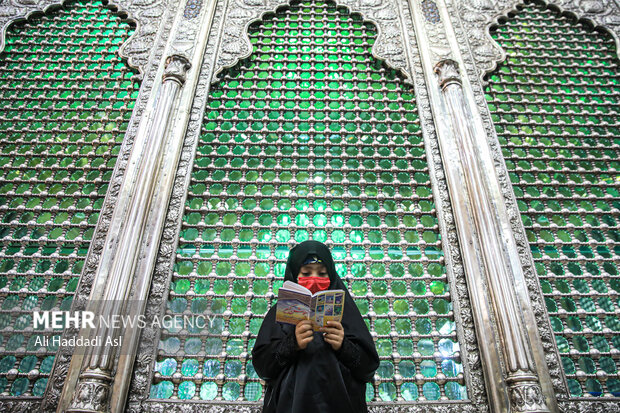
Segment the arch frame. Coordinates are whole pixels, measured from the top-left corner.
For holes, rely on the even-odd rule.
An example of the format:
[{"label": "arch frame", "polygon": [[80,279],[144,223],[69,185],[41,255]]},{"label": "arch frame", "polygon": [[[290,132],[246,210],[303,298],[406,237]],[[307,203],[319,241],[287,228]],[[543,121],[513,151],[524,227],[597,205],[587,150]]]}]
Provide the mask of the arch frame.
[{"label": "arch frame", "polygon": [[[373,56],[385,62],[389,67],[400,70],[405,76],[408,83],[412,83],[411,70],[408,57],[411,48],[406,42],[406,36],[403,19],[399,9],[399,0],[333,0],[339,6],[344,6],[354,13],[360,14],[364,20],[373,23],[377,28],[378,32],[376,41],[372,48]],[[279,8],[288,6],[291,0],[230,0],[226,12],[227,25],[220,34],[220,44],[216,59],[215,75],[213,81],[217,81],[217,75],[225,69],[236,65],[238,61],[250,56],[252,49],[248,33],[248,29],[251,24],[260,20],[267,14],[275,12]]]},{"label": "arch frame", "polygon": [[[168,210],[146,309],[147,327],[143,330],[134,365],[126,410],[133,413],[144,412],[163,412],[175,409],[186,412],[199,412],[207,408],[211,411],[225,413],[258,413],[261,409],[260,402],[177,400],[149,399],[149,391],[153,378],[160,333],[158,329],[148,328],[151,320],[164,314],[180,230],[180,223],[191,176],[191,172],[210,87],[217,79],[217,74],[227,67],[233,66],[246,57],[242,46],[236,47],[234,55],[222,50],[225,38],[243,45],[244,40],[239,35],[231,36],[224,34],[230,25],[231,13],[246,13],[252,4],[255,8],[252,17],[246,15],[236,30],[242,27],[248,40],[247,27],[282,6],[283,0],[220,0],[217,4],[212,25],[212,30],[200,70],[194,74],[198,81],[179,165]],[[443,167],[428,90],[425,82],[423,65],[419,55],[413,19],[410,13],[409,0],[358,0],[350,1],[334,0],[338,6],[345,6],[353,13],[359,13],[366,20],[365,16],[354,5],[364,3],[369,11],[371,3],[381,6],[393,4],[403,23],[401,41],[409,47],[406,58],[412,74],[410,78],[405,77],[402,82],[413,83],[421,121],[434,196],[446,259],[455,310],[455,320],[462,350],[462,357],[469,399],[465,401],[385,402],[369,402],[369,412],[376,413],[398,412],[417,413],[429,412],[434,413],[484,413],[489,411],[485,385],[469,295],[456,234],[456,229]],[[377,56],[373,50],[373,57],[386,60]],[[243,1],[243,7],[237,7]]]},{"label": "arch frame", "polygon": [[[140,90],[121,147],[106,196],[77,287],[73,296],[72,311],[79,311],[85,309],[94,281],[94,272],[101,252],[113,209],[126,168],[141,114],[144,112],[150,91],[153,86],[154,76],[149,73],[158,67],[152,63],[159,60],[163,49],[161,37],[171,25],[170,15],[167,9],[167,0],[159,0],[113,1],[103,0],[104,8],[137,26],[133,34],[121,46],[120,56],[127,60],[128,66],[138,70],[141,81]],[[55,411],[73,353],[74,348],[61,346],[56,353],[54,365],[43,397],[0,397],[0,409],[10,412],[39,411]],[[49,15],[70,4],[69,0],[5,0],[0,2],[0,53],[4,50],[7,29],[14,23],[23,22],[43,14]],[[68,328],[63,331],[63,337],[76,337],[77,329]]]},{"label": "arch frame", "polygon": [[[121,1],[108,4],[111,10],[138,24],[135,33],[120,47],[126,51],[121,56],[127,59],[130,66],[138,70],[141,78],[139,93],[127,128],[99,217],[72,302],[71,311],[84,311],[87,307],[92,289],[96,284],[96,271],[102,255],[107,234],[111,224],[114,208],[121,195],[120,190],[126,171],[132,167],[129,163],[132,150],[137,136],[141,118],[147,110],[150,95],[157,86],[157,78],[158,62],[164,59],[163,55],[167,37],[171,31],[176,3],[165,0],[136,0],[132,2]],[[0,400],[0,406],[10,412],[37,411],[52,412],[56,411],[64,384],[70,371],[70,365],[74,352],[74,347],[60,346],[57,352],[52,371],[43,398],[34,398],[23,401],[16,399]],[[22,8],[22,14],[13,13],[8,21],[2,20],[1,38],[3,42],[6,29],[12,23],[25,20],[36,14],[52,13],[70,1],[33,0],[26,11]],[[80,330],[70,326],[63,331],[62,339],[76,338]],[[6,4],[2,3],[0,7],[0,14]],[[12,2],[21,0],[8,0]]]},{"label": "arch frame", "polygon": [[[137,27],[133,35],[121,46],[120,53],[121,57],[127,59],[130,66],[139,70],[141,76],[143,76],[150,59],[151,52],[168,0],[102,0],[106,6],[125,17],[129,21],[135,23]],[[48,13],[67,4],[69,0],[6,0],[0,4],[0,52],[4,51],[6,32],[9,26],[14,23],[26,20],[36,15]]]},{"label": "arch frame", "polygon": [[[490,36],[490,29],[515,11],[519,5],[523,4],[523,0],[465,0],[457,3],[451,13],[455,21],[459,21],[463,31],[463,40],[468,43],[470,51],[475,63],[478,77],[485,83],[484,77],[495,70],[498,64],[506,59],[506,54],[496,41]],[[616,0],[540,0],[541,3],[554,8],[562,13],[566,13],[580,20],[584,20],[592,25],[608,31],[613,37],[615,42],[617,51],[620,55],[620,5]]]}]

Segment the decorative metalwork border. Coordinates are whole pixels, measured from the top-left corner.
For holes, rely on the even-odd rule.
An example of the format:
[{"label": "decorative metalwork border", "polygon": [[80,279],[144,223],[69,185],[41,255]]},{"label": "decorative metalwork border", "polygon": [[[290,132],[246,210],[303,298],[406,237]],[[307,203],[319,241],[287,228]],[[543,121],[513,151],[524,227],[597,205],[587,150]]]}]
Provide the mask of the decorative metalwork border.
[{"label": "decorative metalwork border", "polygon": [[620,413],[620,405],[615,401],[604,402],[599,400],[573,400],[567,401],[559,401],[560,409],[562,413]]},{"label": "decorative metalwork border", "polygon": [[[461,339],[464,370],[470,398],[467,402],[456,402],[393,403],[377,402],[369,404],[369,412],[433,412],[440,413],[488,411],[485,389],[469,300],[452,213],[449,207],[449,196],[441,166],[441,160],[421,62],[418,56],[408,56],[414,67],[416,100],[420,111],[427,149],[437,208],[449,268],[451,288],[456,293],[453,301],[458,335]],[[222,52],[224,39],[231,34],[225,30],[230,26],[230,15],[238,12],[234,7],[241,0],[233,0],[232,7],[225,8],[223,0],[217,4],[211,34],[200,73],[181,159],[175,180],[175,188],[171,198],[146,310],[146,319],[150,320],[157,316],[161,316],[165,310],[185,199],[206,103],[206,98],[211,80],[215,81],[215,70],[220,70],[220,60],[212,67],[216,51]],[[128,398],[127,410],[131,412],[161,412],[170,410],[186,412],[201,411],[206,407],[215,412],[257,412],[261,409],[259,403],[245,402],[204,401],[186,402],[148,399],[160,332],[154,329],[145,328],[142,332]],[[406,0],[398,0],[392,12],[405,22],[409,22],[402,32],[408,34],[408,43],[416,45],[413,24]],[[255,1],[247,0],[243,9],[247,11],[246,7]],[[260,11],[254,21],[269,11]],[[239,52],[234,63],[244,57]],[[337,1],[338,4],[359,2]],[[248,19],[244,26],[244,31],[250,23]],[[380,0],[373,3],[382,4]]]},{"label": "decorative metalwork border", "polygon": [[[419,53],[413,53],[410,58],[414,83],[415,95],[425,142],[431,180],[436,208],[449,275],[452,290],[455,294],[453,302],[457,332],[463,355],[462,359],[466,380],[468,394],[475,407],[474,411],[482,413],[488,410],[487,398],[472,312],[463,264],[457,236],[455,222],[444,172],[430,100],[421,59]],[[418,45],[408,0],[400,0],[400,13],[403,17],[404,27],[410,45]],[[467,411],[463,408],[459,411]]]},{"label": "decorative metalwork border", "polygon": [[[163,413],[168,412],[181,413],[197,413],[204,412],[207,405],[209,413],[261,413],[262,407],[256,403],[242,402],[190,402],[158,401],[145,404],[142,412],[149,413]],[[368,407],[368,413],[447,413],[478,412],[464,403],[454,402],[437,402],[432,404],[428,402],[413,403],[415,402],[387,403],[371,403]]]},{"label": "decorative metalwork border", "polygon": [[[154,362],[161,332],[152,326],[151,320],[162,315],[166,305],[183,212],[195,153],[201,129],[208,91],[213,72],[213,63],[219,43],[219,36],[215,35],[223,29],[224,1],[218,1],[215,11],[210,35],[204,56],[202,66],[198,72],[199,79],[196,88],[183,148],[175,178],[174,187],[169,204],[150,290],[145,312],[145,319],[149,321],[142,331],[134,365],[127,401],[126,411],[136,413],[146,411],[150,408],[144,402],[148,398],[152,381]],[[184,404],[176,403],[160,411],[174,409],[184,412]]]},{"label": "decorative metalwork border", "polygon": [[41,398],[30,398],[26,399],[19,397],[21,398],[15,398],[0,400],[0,409],[5,412],[33,412],[37,411],[41,403]]}]

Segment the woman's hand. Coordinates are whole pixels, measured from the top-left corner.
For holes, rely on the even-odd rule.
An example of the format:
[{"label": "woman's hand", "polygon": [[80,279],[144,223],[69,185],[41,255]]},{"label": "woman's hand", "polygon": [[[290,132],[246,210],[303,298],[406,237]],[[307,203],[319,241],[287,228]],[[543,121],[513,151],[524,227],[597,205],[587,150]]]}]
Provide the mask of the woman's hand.
[{"label": "woman's hand", "polygon": [[327,321],[327,327],[321,327],[320,330],[323,334],[324,341],[330,344],[335,352],[341,348],[344,337],[344,331],[343,327],[340,322],[334,321]]},{"label": "woman's hand", "polygon": [[303,320],[296,325],[295,334],[296,339],[297,347],[301,350],[305,349],[310,341],[312,341],[313,337],[313,332],[312,323],[308,320]]}]

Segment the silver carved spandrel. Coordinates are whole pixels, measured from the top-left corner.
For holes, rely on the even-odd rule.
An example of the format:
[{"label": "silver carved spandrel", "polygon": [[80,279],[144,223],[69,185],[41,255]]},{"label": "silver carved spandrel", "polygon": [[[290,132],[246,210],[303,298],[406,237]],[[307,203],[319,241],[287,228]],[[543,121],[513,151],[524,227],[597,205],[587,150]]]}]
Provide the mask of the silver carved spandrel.
[{"label": "silver carved spandrel", "polygon": [[152,57],[152,49],[161,24],[164,11],[168,4],[168,0],[114,0],[110,2],[117,6],[121,12],[127,14],[128,18],[136,22],[137,25],[135,33],[122,45],[119,52],[121,56],[128,60],[129,65],[138,69],[143,76],[146,69],[149,64],[153,62]]},{"label": "silver carved spandrel", "polygon": [[502,49],[492,38],[489,33],[489,28],[492,24],[496,23],[498,18],[513,10],[521,0],[470,0],[459,2],[458,6],[462,22],[468,35],[469,46],[474,57],[480,78],[483,78],[485,74],[494,70],[498,62],[505,59],[505,55]]},{"label": "silver carved spandrel", "polygon": [[51,8],[59,6],[65,3],[66,0],[5,0],[0,3],[0,52],[4,50],[6,31],[9,25],[15,22],[25,20],[35,13],[45,12]]},{"label": "silver carved spandrel", "polygon": [[[364,19],[375,24],[378,29],[377,39],[372,48],[373,55],[382,60],[390,67],[401,70],[406,77],[408,82],[412,82],[411,75],[411,69],[408,65],[407,52],[404,47],[402,23],[395,0],[335,0],[336,5],[345,6],[352,12],[361,14]],[[249,57],[252,51],[252,47],[247,31],[250,24],[261,19],[266,13],[273,12],[279,7],[289,4],[289,0],[230,0],[226,18],[227,23],[222,32],[219,50],[216,64],[214,81],[222,70],[233,66],[240,60]]]}]

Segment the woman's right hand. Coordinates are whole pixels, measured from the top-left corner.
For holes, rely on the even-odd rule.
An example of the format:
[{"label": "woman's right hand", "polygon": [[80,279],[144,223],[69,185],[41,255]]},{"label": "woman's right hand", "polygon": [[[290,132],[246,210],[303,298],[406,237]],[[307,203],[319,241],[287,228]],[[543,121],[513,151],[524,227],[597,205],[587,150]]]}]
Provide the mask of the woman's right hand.
[{"label": "woman's right hand", "polygon": [[303,320],[296,325],[295,333],[297,345],[298,349],[302,350],[306,348],[308,344],[313,338],[313,333],[312,323],[308,320]]}]

